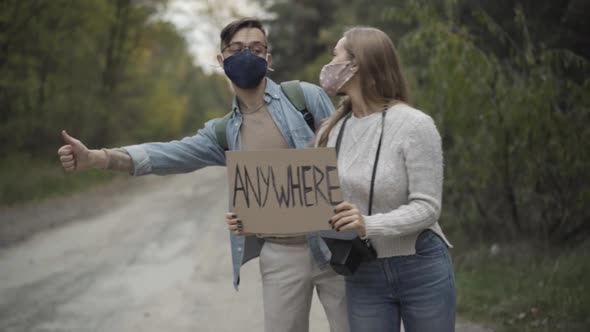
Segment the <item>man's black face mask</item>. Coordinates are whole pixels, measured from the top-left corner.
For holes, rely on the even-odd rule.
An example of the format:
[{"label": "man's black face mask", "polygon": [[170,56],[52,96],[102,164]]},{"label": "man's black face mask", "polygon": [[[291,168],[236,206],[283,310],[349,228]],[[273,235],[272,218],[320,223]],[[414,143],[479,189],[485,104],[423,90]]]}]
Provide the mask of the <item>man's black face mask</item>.
[{"label": "man's black face mask", "polygon": [[266,75],[267,67],[268,63],[265,59],[252,53],[248,48],[244,50],[224,59],[223,66],[224,64],[224,72],[235,85],[243,89],[252,89],[256,87]]}]

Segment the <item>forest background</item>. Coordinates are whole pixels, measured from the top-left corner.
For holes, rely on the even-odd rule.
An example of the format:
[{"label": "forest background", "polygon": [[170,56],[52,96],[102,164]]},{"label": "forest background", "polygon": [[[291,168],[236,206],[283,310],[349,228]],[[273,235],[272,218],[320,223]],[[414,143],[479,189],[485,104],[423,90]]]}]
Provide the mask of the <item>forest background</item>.
[{"label": "forest background", "polygon": [[[441,224],[455,246],[453,253],[457,282],[459,315],[468,319],[491,323],[501,331],[587,331],[590,326],[588,311],[590,307],[590,211],[585,204],[590,201],[590,55],[590,1],[511,0],[286,0],[280,1],[250,0],[267,23],[274,70],[269,76],[276,81],[296,79],[317,83],[320,68],[330,61],[332,48],[347,28],[360,25],[382,28],[396,44],[410,85],[412,104],[434,118],[443,139],[445,162],[444,206]],[[166,141],[194,134],[206,120],[226,114],[231,104],[231,92],[225,77],[198,64],[182,31],[163,16],[173,0],[1,0],[0,5],[0,154],[0,206],[7,207],[39,201],[96,185],[117,177],[112,173],[88,172],[76,177],[66,176],[59,167],[55,151],[61,144],[60,130],[64,128],[91,147],[115,146],[148,141]],[[224,4],[202,0],[205,14],[216,15]],[[244,16],[239,6],[230,13],[232,17]],[[207,37],[217,42],[218,30]]]}]

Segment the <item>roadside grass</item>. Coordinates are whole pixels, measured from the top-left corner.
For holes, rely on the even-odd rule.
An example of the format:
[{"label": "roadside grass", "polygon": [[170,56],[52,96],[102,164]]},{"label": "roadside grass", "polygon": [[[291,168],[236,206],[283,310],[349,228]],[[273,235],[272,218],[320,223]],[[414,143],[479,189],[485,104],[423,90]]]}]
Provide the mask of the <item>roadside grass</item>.
[{"label": "roadside grass", "polygon": [[106,182],[116,177],[116,173],[97,170],[91,170],[73,174],[68,174],[64,172],[59,163],[56,156],[54,160],[36,160],[25,155],[9,156],[0,162],[0,206],[10,206],[15,204],[41,200],[52,197],[59,196],[86,189],[93,185]]},{"label": "roadside grass", "polygon": [[528,331],[550,332],[565,331],[590,331],[590,250],[589,246],[572,249],[553,249],[541,248],[529,243],[501,244],[492,251],[490,246],[467,249],[457,248],[453,250],[453,255],[456,277],[458,316],[473,321],[488,322],[499,332]]}]

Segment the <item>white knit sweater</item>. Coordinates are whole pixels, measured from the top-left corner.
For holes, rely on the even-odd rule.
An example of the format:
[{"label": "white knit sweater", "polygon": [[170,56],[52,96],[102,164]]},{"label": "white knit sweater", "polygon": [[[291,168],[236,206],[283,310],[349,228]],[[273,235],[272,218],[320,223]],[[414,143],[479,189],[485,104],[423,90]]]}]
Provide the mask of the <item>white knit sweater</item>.
[{"label": "white knit sweater", "polygon": [[[378,112],[361,118],[351,116],[346,125],[338,158],[338,168],[344,199],[358,206],[365,218],[367,237],[370,238],[380,257],[386,257],[415,254],[415,242],[421,231],[429,228],[442,237],[448,246],[452,246],[445,237],[438,223],[441,210],[441,203],[443,176],[443,164],[441,138],[431,117],[416,109],[404,104],[399,104],[390,108],[386,113],[383,141],[376,173],[372,216],[367,216],[371,176],[381,129],[382,113]],[[343,121],[339,121],[329,135],[328,146],[334,146]]]}]

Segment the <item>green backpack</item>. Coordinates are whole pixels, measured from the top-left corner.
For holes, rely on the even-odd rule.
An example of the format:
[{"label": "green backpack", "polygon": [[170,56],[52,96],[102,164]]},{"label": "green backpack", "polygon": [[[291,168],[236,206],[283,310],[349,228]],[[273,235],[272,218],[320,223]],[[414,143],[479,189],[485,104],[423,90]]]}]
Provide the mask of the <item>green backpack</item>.
[{"label": "green backpack", "polygon": [[[307,110],[304,94],[299,80],[294,80],[281,83],[280,86],[283,92],[288,98],[291,103],[302,115],[307,124],[314,133],[315,131],[315,127],[313,115]],[[228,148],[226,131],[228,122],[233,112],[231,112],[222,117],[221,120],[215,124],[215,132],[217,141],[224,151],[230,150]]]}]

